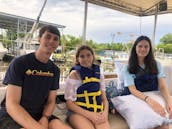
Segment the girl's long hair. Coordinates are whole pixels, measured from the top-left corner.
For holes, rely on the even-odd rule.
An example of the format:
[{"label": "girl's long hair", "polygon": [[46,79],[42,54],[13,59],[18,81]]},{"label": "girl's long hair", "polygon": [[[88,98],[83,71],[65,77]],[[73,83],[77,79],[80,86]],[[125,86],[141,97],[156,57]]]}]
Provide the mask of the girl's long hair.
[{"label": "girl's long hair", "polygon": [[139,69],[139,64],[137,55],[136,51],[136,47],[139,42],[143,40],[145,40],[149,43],[150,49],[148,55],[145,57],[144,62],[145,66],[145,70],[149,73],[154,74],[158,74],[158,71],[156,62],[154,57],[152,48],[151,41],[147,36],[141,36],[137,38],[131,50],[130,57],[129,56],[129,60],[128,64],[129,62],[128,69],[129,73],[135,74],[138,73]]},{"label": "girl's long hair", "polygon": [[92,48],[89,46],[85,45],[81,45],[77,50],[76,52],[75,59],[75,63],[76,65],[80,64],[78,60],[79,56],[80,56],[80,52],[83,50],[87,50],[90,51],[94,58],[93,57],[94,60],[93,61],[94,63],[95,57],[94,52]]}]

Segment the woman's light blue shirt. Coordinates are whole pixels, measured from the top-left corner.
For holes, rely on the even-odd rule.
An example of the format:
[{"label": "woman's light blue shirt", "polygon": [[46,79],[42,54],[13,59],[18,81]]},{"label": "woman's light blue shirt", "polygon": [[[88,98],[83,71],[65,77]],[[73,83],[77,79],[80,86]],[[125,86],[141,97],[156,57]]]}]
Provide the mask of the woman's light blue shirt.
[{"label": "woman's light blue shirt", "polygon": [[[121,76],[123,76],[124,80],[124,87],[129,87],[127,86],[135,85],[134,82],[135,77],[136,78],[135,74],[133,74],[129,73],[128,68],[127,70],[128,66],[129,65],[125,65],[124,67],[123,65],[123,68],[121,72],[122,72]],[[160,63],[161,62],[156,61],[157,63],[158,73],[157,77],[160,78],[164,77],[163,78],[165,77],[164,71],[163,73],[163,69]],[[143,68],[146,66],[143,66],[145,65],[141,66]]]}]

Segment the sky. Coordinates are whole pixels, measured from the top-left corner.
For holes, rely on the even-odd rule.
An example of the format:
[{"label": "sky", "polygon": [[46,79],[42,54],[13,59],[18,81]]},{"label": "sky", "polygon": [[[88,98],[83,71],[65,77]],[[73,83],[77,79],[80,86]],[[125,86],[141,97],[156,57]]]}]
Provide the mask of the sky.
[{"label": "sky", "polygon": [[[146,35],[152,38],[154,20],[154,16],[144,17],[141,18],[136,16],[131,15],[103,7],[91,4],[88,4],[87,28],[86,35],[87,40],[93,39],[92,40],[98,43],[124,42],[125,43],[131,40],[135,40],[139,35]],[[66,28],[61,32],[64,34],[69,34],[75,36],[82,36],[83,31],[84,15],[84,2],[79,0],[48,0],[42,14],[40,20],[43,21],[59,24],[66,26]],[[23,16],[29,18],[36,19],[40,11],[44,1],[45,0],[0,0],[0,12],[3,12],[16,15]],[[172,14],[166,14],[162,15],[158,15],[157,26],[155,41],[156,44],[160,42],[159,40],[167,33],[172,33],[172,24],[171,20],[172,18]]]}]

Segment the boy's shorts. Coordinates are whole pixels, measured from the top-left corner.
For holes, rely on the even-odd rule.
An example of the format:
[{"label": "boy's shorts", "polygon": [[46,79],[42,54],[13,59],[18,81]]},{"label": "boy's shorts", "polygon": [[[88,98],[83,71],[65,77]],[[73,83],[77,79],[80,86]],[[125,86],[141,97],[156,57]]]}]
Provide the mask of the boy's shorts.
[{"label": "boy's shorts", "polygon": [[[14,121],[9,115],[1,110],[0,111],[0,129],[19,129],[23,127],[21,126]],[[59,118],[53,115],[51,115],[48,119],[49,123],[51,120],[58,119],[59,119]]]},{"label": "boy's shorts", "polygon": [[0,116],[0,129],[19,129],[23,127],[21,126],[14,121],[10,116],[6,114],[7,115]]}]

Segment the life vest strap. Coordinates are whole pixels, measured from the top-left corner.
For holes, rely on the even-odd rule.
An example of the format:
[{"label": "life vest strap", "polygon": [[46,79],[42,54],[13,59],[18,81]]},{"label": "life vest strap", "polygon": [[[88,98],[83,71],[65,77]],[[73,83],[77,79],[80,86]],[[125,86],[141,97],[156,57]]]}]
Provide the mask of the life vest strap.
[{"label": "life vest strap", "polygon": [[92,92],[88,93],[85,89],[83,94],[77,94],[77,97],[81,98],[79,97],[92,96],[100,96],[102,93],[100,90],[96,92]]},{"label": "life vest strap", "polygon": [[[101,91],[88,93],[86,90],[85,90],[83,94],[77,94],[78,99],[79,98],[81,97],[85,97],[85,102],[76,102],[77,105],[89,108],[93,108],[95,113],[96,111],[97,113],[97,109],[100,109],[102,112],[103,108],[103,104],[99,105],[97,105],[96,96],[99,96],[103,93]],[[93,98],[93,104],[90,104],[89,100],[89,96],[92,96]]]},{"label": "life vest strap", "polygon": [[100,82],[100,79],[93,77],[88,78],[87,75],[83,81],[83,84],[91,82]]}]

